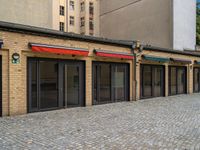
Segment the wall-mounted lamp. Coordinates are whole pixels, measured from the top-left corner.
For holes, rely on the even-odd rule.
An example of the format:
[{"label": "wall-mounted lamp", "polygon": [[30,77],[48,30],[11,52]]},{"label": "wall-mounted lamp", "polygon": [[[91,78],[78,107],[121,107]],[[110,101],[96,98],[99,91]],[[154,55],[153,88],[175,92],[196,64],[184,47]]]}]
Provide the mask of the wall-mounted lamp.
[{"label": "wall-mounted lamp", "polygon": [[14,64],[18,64],[20,61],[20,55],[17,53],[13,53],[12,56],[12,63]]}]

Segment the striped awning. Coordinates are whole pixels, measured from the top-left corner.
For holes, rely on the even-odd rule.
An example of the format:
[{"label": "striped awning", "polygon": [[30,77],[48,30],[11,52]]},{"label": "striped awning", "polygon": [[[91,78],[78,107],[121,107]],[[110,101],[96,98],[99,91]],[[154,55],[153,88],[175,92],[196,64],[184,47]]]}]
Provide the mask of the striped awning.
[{"label": "striped awning", "polygon": [[33,43],[29,43],[30,48],[31,46],[32,51],[37,52],[53,53],[56,54],[71,55],[86,56],[88,56],[89,50],[81,48],[68,47],[62,46],[51,45],[41,44]]},{"label": "striped awning", "polygon": [[189,64],[193,62],[190,60],[177,58],[171,58],[170,57],[171,61],[179,63],[182,63]]},{"label": "striped awning", "polygon": [[170,58],[159,57],[155,56],[147,55],[142,55],[142,58],[146,60],[159,62],[163,62],[164,63],[165,62],[169,62],[170,60]]},{"label": "striped awning", "polygon": [[134,57],[134,55],[129,53],[120,52],[116,52],[104,50],[96,50],[95,48],[94,52],[96,56],[105,57],[117,58],[124,59],[128,59],[132,60]]}]

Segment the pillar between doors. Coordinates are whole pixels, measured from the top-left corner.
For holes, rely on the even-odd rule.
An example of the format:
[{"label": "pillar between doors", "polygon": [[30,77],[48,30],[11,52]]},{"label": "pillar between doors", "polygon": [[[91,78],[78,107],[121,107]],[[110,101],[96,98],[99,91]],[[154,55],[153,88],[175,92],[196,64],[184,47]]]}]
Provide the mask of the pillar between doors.
[{"label": "pillar between doors", "polygon": [[165,96],[166,98],[169,94],[169,66],[166,62],[165,67]]},{"label": "pillar between doors", "polygon": [[86,66],[85,64],[86,70],[85,68],[86,73],[85,71],[86,76],[85,79],[86,77],[86,81],[85,85],[86,83],[85,89],[86,87],[85,93],[86,91],[86,100],[85,105],[87,106],[91,106],[92,104],[92,60],[89,56],[86,60]]}]

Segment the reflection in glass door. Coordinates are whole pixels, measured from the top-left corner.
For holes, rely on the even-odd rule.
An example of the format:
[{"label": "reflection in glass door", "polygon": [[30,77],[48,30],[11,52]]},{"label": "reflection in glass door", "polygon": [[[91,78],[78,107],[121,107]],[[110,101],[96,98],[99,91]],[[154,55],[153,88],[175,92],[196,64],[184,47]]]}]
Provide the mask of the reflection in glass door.
[{"label": "reflection in glass door", "polygon": [[127,101],[128,99],[128,86],[129,80],[128,69],[128,65],[126,64],[107,63],[99,62],[94,62],[93,65],[93,103],[96,104],[108,103],[112,102],[123,101]]},{"label": "reflection in glass door", "polygon": [[99,67],[100,70],[99,71],[100,74],[99,79],[99,101],[103,102],[107,102],[111,101],[111,81],[110,72],[111,74],[110,65],[108,64],[101,64]]},{"label": "reflection in glass door", "polygon": [[29,58],[28,61],[28,111],[31,112],[47,110],[56,109],[65,107],[84,106],[84,101],[85,97],[84,92],[84,82],[85,84],[84,75],[84,62],[75,61],[71,62],[71,61],[58,60],[54,59],[33,58]]},{"label": "reflection in glass door", "polygon": [[164,96],[164,83],[165,79],[164,74],[164,68],[163,66],[153,65],[141,65],[141,98],[146,98],[157,97]]},{"label": "reflection in glass door", "polygon": [[186,67],[177,67],[171,66],[173,67],[169,67],[169,95],[184,94],[185,94],[187,89],[186,90],[187,78],[186,71]]},{"label": "reflection in glass door", "polygon": [[143,68],[143,72],[142,76],[143,80],[143,97],[151,97],[152,95],[152,73],[151,66],[144,66]]},{"label": "reflection in glass door", "polygon": [[41,61],[39,62],[40,66],[40,72],[39,76],[40,80],[40,107],[41,109],[54,108],[58,107],[58,62],[56,61]]},{"label": "reflection in glass door", "polygon": [[80,67],[77,65],[67,65],[66,63],[65,68],[65,93],[64,91],[65,99],[65,107],[67,104],[67,107],[72,107],[79,106],[80,104],[80,93],[79,95],[80,91]]},{"label": "reflection in glass door", "polygon": [[194,83],[193,81],[194,85],[194,92],[200,92],[200,68],[194,68]]},{"label": "reflection in glass door", "polygon": [[164,94],[163,95],[164,89],[164,80],[163,82],[164,78],[164,71],[163,67],[154,67],[152,71],[153,71],[153,80],[152,78],[153,82],[153,88],[154,86],[153,91],[153,96],[156,97],[163,96]]},{"label": "reflection in glass door", "polygon": [[123,66],[117,65],[119,66],[114,66],[113,69],[114,70],[113,73],[113,83],[114,95],[114,99],[117,101],[123,101],[125,98],[125,70],[124,66]]},{"label": "reflection in glass door", "polygon": [[180,94],[184,93],[185,89],[185,72],[183,68],[181,68],[177,70],[177,88],[178,94]]}]

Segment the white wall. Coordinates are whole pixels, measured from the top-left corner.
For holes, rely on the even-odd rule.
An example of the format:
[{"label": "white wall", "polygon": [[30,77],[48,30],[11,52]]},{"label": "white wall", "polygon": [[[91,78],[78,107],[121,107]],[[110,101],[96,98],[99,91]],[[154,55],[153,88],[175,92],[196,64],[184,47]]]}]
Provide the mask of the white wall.
[{"label": "white wall", "polygon": [[182,50],[185,49],[195,49],[196,39],[196,0],[173,0],[173,48]]}]

